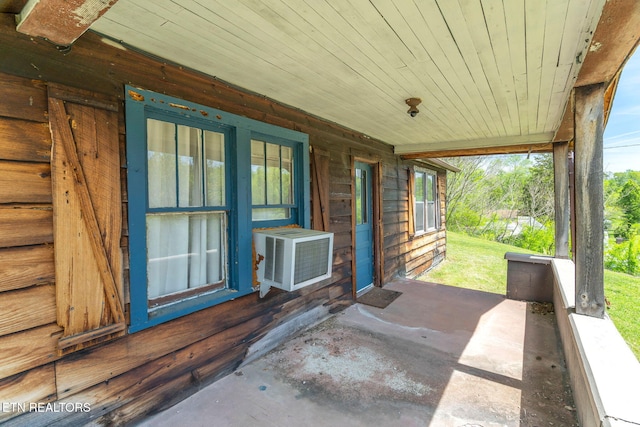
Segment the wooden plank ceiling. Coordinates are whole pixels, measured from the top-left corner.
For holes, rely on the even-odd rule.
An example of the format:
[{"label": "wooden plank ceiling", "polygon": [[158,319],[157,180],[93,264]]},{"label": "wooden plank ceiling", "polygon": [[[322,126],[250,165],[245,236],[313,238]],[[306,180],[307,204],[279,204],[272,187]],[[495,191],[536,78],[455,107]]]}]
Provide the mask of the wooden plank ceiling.
[{"label": "wooden plank ceiling", "polygon": [[[205,73],[389,143],[400,153],[546,144],[553,140],[606,0],[264,0],[120,0],[91,26],[92,30],[140,50]],[[405,98],[421,97],[420,112],[415,118],[409,116]]]}]

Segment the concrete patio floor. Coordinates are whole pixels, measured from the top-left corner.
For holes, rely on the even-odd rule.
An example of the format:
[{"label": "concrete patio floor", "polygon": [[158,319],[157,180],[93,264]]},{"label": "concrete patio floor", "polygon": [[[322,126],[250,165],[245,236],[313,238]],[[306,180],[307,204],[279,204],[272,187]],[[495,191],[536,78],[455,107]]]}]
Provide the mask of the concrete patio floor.
[{"label": "concrete patio floor", "polygon": [[384,309],[357,304],[291,339],[266,355],[248,364],[165,411],[143,421],[142,426],[385,426],[452,426],[456,427],[525,426],[577,426],[568,378],[555,324],[555,317],[539,305],[506,299],[499,295],[398,278],[384,288],[402,292],[401,296]]}]

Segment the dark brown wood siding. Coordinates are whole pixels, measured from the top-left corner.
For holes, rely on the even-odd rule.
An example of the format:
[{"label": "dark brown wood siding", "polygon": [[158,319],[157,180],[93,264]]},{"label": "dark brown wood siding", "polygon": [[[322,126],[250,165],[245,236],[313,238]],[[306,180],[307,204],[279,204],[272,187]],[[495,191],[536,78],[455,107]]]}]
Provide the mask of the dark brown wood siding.
[{"label": "dark brown wood siding", "polygon": [[[248,348],[273,328],[306,311],[320,307],[332,313],[352,304],[352,166],[355,157],[380,165],[378,180],[381,193],[380,274],[384,282],[397,275],[414,275],[426,269],[444,250],[444,214],[441,231],[409,239],[408,163],[395,156],[391,146],[208,77],[103,43],[98,35],[87,33],[67,53],[59,52],[52,44],[15,33],[13,15],[0,14],[0,217],[0,402],[85,402],[91,405],[91,413],[0,413],[0,422],[9,420],[18,425],[72,424],[86,422],[90,416],[95,423],[124,423],[171,404],[187,393],[232,371],[244,358]],[[127,319],[129,272],[126,176],[125,124],[123,111],[124,87],[127,83],[308,134],[311,147],[319,154],[317,176],[319,200],[311,200],[317,214],[327,218],[313,218],[314,224],[335,233],[333,278],[291,293],[272,291],[262,300],[254,293],[133,334],[115,337],[70,354],[60,354],[59,341],[69,323],[62,318],[64,311],[56,297],[54,250],[65,253],[61,242],[54,241],[54,219],[51,163],[50,100],[62,96],[52,90],[62,85],[75,90],[79,97],[65,102],[104,106],[104,99],[118,100],[117,127],[119,170],[120,191],[118,206],[110,206],[109,214],[120,222],[119,242],[110,245],[107,253],[119,252],[123,263],[116,269],[114,281]],[[441,206],[444,212],[444,174],[440,174]],[[109,326],[114,320],[105,314],[96,325]]]}]

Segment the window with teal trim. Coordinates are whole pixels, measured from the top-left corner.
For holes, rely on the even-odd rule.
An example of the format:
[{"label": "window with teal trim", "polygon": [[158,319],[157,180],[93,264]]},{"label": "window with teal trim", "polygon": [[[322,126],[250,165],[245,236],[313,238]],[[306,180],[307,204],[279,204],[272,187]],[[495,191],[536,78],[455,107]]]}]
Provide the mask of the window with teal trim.
[{"label": "window with teal trim", "polygon": [[257,221],[279,221],[288,222],[292,217],[292,210],[296,208],[294,186],[295,175],[294,170],[295,161],[294,148],[288,145],[252,139],[251,144],[251,151],[252,203],[252,220]]},{"label": "window with teal trim", "polygon": [[253,292],[252,228],[293,224],[309,227],[309,198],[308,139],[307,135],[156,93],[127,87],[126,111],[130,264],[130,332],[134,332]]},{"label": "window with teal trim", "polygon": [[426,170],[415,170],[415,202],[414,211],[415,229],[416,233],[421,233],[436,230],[439,226],[438,219],[439,221],[437,197],[437,173]]}]

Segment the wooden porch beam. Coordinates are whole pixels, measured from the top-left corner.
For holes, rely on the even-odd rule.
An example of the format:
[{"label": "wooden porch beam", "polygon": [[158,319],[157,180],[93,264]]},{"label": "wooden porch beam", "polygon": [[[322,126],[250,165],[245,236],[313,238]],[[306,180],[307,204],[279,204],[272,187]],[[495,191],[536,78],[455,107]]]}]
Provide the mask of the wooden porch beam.
[{"label": "wooden porch beam", "polygon": [[400,157],[405,160],[450,157],[472,156],[483,155],[508,154],[546,153],[553,151],[553,143],[538,143],[536,144],[528,144],[510,145],[491,147],[469,148],[448,150],[426,151],[413,153],[401,154]]},{"label": "wooden porch beam", "polygon": [[604,243],[603,156],[604,108],[604,95],[606,87],[604,83],[575,88],[575,189],[576,233],[574,241],[575,245],[576,285],[576,313],[600,318],[604,317],[604,272],[603,259]]},{"label": "wooden porch beam", "polygon": [[108,10],[118,0],[29,0],[24,7],[18,17],[17,31],[35,37],[42,37],[57,45],[64,46],[69,46],[85,32],[90,26],[94,22]]},{"label": "wooden porch beam", "polygon": [[[630,57],[640,40],[640,3],[636,0],[608,0],[604,6],[589,48],[574,85],[576,87],[589,85],[604,82],[609,85],[605,97],[605,124],[610,110],[617,85],[617,79],[626,61]],[[570,100],[566,107],[564,116],[554,141],[567,141],[573,137],[573,105]]]},{"label": "wooden porch beam", "polygon": [[569,217],[570,213],[569,198],[569,171],[568,166],[569,146],[569,142],[560,142],[554,144],[553,151],[554,175],[555,224],[555,258],[569,258]]},{"label": "wooden porch beam", "polygon": [[640,41],[640,3],[636,0],[607,0],[604,6],[588,52],[580,69],[577,80],[574,85],[576,87],[596,84],[601,82],[610,83],[619,72]]}]

